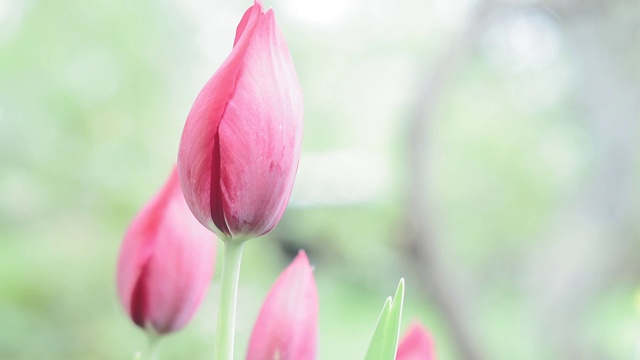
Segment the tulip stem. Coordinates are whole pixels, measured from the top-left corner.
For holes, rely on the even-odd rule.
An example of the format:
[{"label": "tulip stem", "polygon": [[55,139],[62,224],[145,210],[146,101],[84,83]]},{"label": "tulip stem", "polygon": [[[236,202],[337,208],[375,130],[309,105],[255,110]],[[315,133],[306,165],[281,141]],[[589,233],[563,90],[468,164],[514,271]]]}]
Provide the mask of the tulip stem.
[{"label": "tulip stem", "polygon": [[147,359],[150,360],[159,360],[159,343],[160,337],[157,335],[149,332],[148,337],[148,352]]},{"label": "tulip stem", "polygon": [[216,339],[215,344],[215,360],[233,360],[236,309],[239,275],[244,242],[230,239],[224,242],[224,260],[222,274],[222,281]]}]

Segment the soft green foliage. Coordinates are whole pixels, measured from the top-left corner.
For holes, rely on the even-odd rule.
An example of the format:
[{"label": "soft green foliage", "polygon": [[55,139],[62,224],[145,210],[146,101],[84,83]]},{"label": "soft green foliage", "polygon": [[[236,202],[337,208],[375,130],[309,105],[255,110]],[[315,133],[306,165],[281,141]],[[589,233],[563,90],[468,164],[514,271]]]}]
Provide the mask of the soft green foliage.
[{"label": "soft green foliage", "polygon": [[394,360],[398,345],[400,327],[404,297],[404,279],[401,279],[399,283],[394,297],[388,297],[385,302],[364,360]]}]

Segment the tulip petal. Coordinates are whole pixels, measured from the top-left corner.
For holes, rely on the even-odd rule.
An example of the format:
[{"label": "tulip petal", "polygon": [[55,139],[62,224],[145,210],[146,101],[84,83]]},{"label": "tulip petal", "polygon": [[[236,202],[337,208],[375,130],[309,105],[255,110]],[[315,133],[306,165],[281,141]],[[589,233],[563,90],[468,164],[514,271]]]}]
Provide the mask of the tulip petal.
[{"label": "tulip petal", "polygon": [[296,258],[279,277],[271,289],[263,305],[252,332],[247,353],[246,360],[276,359],[283,360],[312,360],[316,358],[316,352],[318,332],[318,295],[311,267],[304,251],[300,251]]},{"label": "tulip petal", "polygon": [[196,99],[184,127],[179,148],[178,159],[178,171],[185,198],[192,212],[201,223],[210,229],[215,230],[210,222],[213,220],[216,227],[225,235],[230,235],[225,222],[216,219],[224,219],[220,197],[219,174],[220,168],[219,161],[218,128],[219,124],[235,85],[237,74],[239,70],[250,39],[261,12],[260,6],[253,6],[246,12],[238,29],[235,43],[232,51],[225,61],[203,88]]},{"label": "tulip petal", "polygon": [[225,220],[232,235],[240,234],[261,235],[269,231],[279,221],[288,201],[298,165],[302,132],[302,100],[301,93],[290,55],[282,35],[276,25],[273,12],[270,10],[259,19],[246,52],[243,65],[239,71],[234,90],[229,100],[219,127],[221,176],[220,182]]},{"label": "tulip petal", "polygon": [[210,232],[199,224],[188,209],[180,188],[176,171],[174,170],[169,180],[161,190],[134,219],[125,236],[119,257],[117,279],[119,295],[124,307],[136,325],[146,329],[152,329],[155,333],[162,334],[178,330],[184,326],[192,316],[205,293],[213,272],[213,263],[215,256],[215,242]]},{"label": "tulip petal", "polygon": [[261,2],[256,0],[253,6],[248,9],[244,14],[240,22],[237,27],[236,32],[236,36],[234,40],[234,47],[241,37],[248,23],[255,18],[256,13],[259,9],[259,13],[262,14],[263,10]]},{"label": "tulip petal", "polygon": [[436,360],[434,343],[428,331],[418,323],[413,323],[400,342],[396,356],[396,360]]}]

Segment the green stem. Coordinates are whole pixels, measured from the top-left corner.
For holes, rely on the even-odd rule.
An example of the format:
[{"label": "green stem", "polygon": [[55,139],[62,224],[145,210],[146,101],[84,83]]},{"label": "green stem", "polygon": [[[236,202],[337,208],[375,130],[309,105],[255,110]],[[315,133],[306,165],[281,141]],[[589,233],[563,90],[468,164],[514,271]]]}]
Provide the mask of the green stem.
[{"label": "green stem", "polygon": [[159,360],[159,343],[160,337],[157,335],[149,332],[148,337],[148,352],[147,359],[150,360]]},{"label": "green stem", "polygon": [[233,360],[236,306],[238,285],[243,246],[244,242],[236,240],[229,240],[224,241],[224,260],[222,274],[222,284],[217,329],[214,360]]}]

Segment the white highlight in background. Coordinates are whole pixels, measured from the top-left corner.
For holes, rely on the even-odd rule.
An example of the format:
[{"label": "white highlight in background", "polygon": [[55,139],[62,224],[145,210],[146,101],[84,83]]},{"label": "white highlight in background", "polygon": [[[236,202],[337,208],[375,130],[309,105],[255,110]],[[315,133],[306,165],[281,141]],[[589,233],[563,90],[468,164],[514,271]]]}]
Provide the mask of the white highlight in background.
[{"label": "white highlight in background", "polygon": [[301,158],[296,180],[290,203],[291,206],[301,207],[350,205],[371,202],[379,200],[390,190],[391,168],[385,158],[374,153],[360,150],[339,150],[319,153],[303,153]]}]

